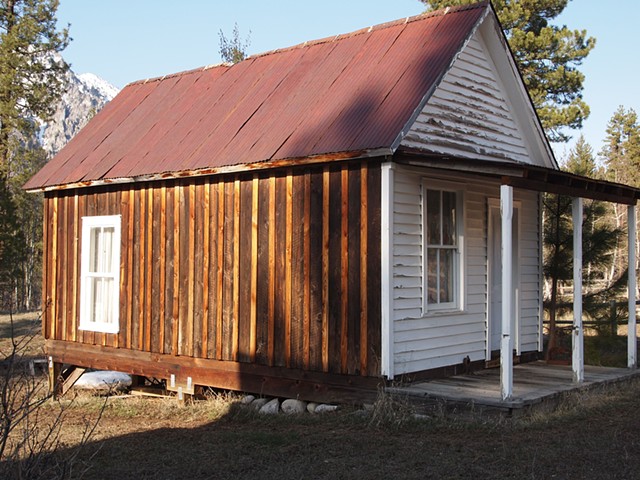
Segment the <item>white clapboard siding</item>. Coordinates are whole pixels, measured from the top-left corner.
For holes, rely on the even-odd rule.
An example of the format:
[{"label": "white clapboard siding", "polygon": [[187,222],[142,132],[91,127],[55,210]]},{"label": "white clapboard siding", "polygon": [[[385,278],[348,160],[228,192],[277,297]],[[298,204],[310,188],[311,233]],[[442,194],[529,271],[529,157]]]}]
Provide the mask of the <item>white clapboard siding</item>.
[{"label": "white clapboard siding", "polygon": [[520,352],[534,351],[538,349],[539,331],[540,279],[539,242],[540,242],[538,226],[539,212],[538,194],[530,191],[517,191],[515,198],[521,202],[521,212],[519,216],[521,234],[519,247],[520,295],[520,322],[519,340]]},{"label": "white clapboard siding", "polygon": [[[394,202],[393,289],[394,373],[401,374],[461,363],[467,355],[472,361],[484,359],[486,354],[487,305],[487,224],[489,199],[499,199],[499,182],[466,174],[446,174],[428,169],[420,170],[398,166],[395,171]],[[457,185],[463,197],[463,232],[461,240],[463,247],[462,310],[452,312],[423,313],[422,186],[422,181],[436,185],[444,183]],[[520,319],[519,324],[520,348],[521,352],[537,350],[539,306],[538,215],[538,194],[517,190],[514,196],[521,209],[520,220]]]},{"label": "white clapboard siding", "polygon": [[421,183],[399,169],[394,176],[394,221],[393,270],[393,279],[394,317],[411,318],[420,317],[422,313],[422,218]]},{"label": "white clapboard siding", "polygon": [[532,163],[516,117],[500,83],[497,71],[478,30],[463,50],[432,95],[403,140],[400,145],[440,154],[477,159],[512,161]]}]

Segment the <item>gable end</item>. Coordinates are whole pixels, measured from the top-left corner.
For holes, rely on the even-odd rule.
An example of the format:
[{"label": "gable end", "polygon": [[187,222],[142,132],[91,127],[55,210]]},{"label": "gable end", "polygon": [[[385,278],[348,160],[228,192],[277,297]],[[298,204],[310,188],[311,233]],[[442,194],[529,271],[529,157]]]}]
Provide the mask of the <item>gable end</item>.
[{"label": "gable end", "polygon": [[520,129],[512,114],[512,108],[502,88],[494,66],[479,33],[475,33],[445,76],[407,134],[401,145],[412,148],[416,148],[436,154],[479,159],[516,161],[526,163],[531,163]]}]

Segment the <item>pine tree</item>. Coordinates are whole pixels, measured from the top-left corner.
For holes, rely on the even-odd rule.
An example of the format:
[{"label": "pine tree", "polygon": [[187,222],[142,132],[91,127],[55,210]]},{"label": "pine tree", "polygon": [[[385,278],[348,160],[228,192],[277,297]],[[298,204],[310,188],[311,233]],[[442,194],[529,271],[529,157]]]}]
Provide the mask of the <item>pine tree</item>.
[{"label": "pine tree", "polygon": [[28,137],[34,130],[33,118],[45,119],[53,113],[55,102],[64,90],[64,74],[69,67],[57,53],[61,52],[69,42],[68,30],[57,31],[55,14],[59,4],[58,0],[1,0],[0,5],[0,163],[6,164],[11,151],[11,136],[17,132]]},{"label": "pine tree", "polygon": [[[624,183],[640,187],[640,125],[636,112],[632,109],[627,110],[621,105],[612,116],[607,126],[606,133],[605,145],[600,153],[605,165],[605,178],[612,181]],[[622,236],[614,248],[614,260],[611,267],[610,277],[614,279],[626,274],[627,262],[627,245],[626,236]],[[626,229],[626,207],[614,203],[612,219],[616,227],[621,230]],[[640,248],[640,238],[636,244],[636,258]],[[633,266],[637,269],[637,265]]]},{"label": "pine tree", "polygon": [[581,134],[578,138],[572,150],[570,151],[563,168],[565,170],[578,175],[594,178],[599,178],[599,174],[594,155],[593,149],[586,141],[585,137]]},{"label": "pine tree", "polygon": [[606,163],[607,179],[640,187],[640,124],[636,112],[632,109],[627,110],[621,105],[612,116],[607,125],[605,145],[600,154]]},{"label": "pine tree", "polygon": [[[558,316],[569,309],[569,298],[562,298],[560,288],[565,285],[571,285],[573,278],[573,240],[572,199],[566,196],[546,193],[543,200],[544,217],[543,234],[544,256],[543,270],[549,293],[546,304],[549,315],[549,341],[547,351],[547,359],[556,346],[557,334],[556,320]],[[583,297],[583,313],[594,320],[603,319],[603,310],[608,312],[607,301],[619,293],[620,281],[614,286],[607,278],[606,272],[613,260],[612,252],[622,233],[606,221],[607,204],[594,200],[584,200],[582,234],[583,289],[586,293]],[[591,147],[582,135],[571,151],[563,168],[572,173],[593,178],[601,176]]]},{"label": "pine tree", "polygon": [[15,307],[19,310],[34,310],[40,302],[42,271],[42,211],[43,193],[29,193],[23,190],[22,185],[46,164],[47,154],[43,148],[35,144],[20,146],[13,156],[10,168],[12,174],[9,181],[9,189],[15,209],[14,215],[20,230],[21,246],[20,255],[15,257],[14,261],[18,268],[15,272],[14,295]]},{"label": "pine tree", "polygon": [[5,291],[10,287],[14,297],[24,272],[27,245],[36,245],[41,234],[39,228],[30,233],[28,241],[22,228],[33,215],[29,210],[41,211],[41,205],[35,206],[16,198],[23,172],[34,172],[34,166],[28,164],[33,158],[30,147],[38,127],[37,119],[46,120],[53,112],[57,100],[65,88],[65,74],[69,67],[58,54],[69,44],[68,29],[57,30],[56,16],[59,0],[0,0],[0,280]]},{"label": "pine tree", "polygon": [[[549,23],[566,8],[569,0],[493,0],[493,4],[528,90],[543,126],[550,140],[554,142],[567,142],[570,137],[565,133],[565,129],[581,129],[583,121],[589,116],[589,108],[582,98],[584,76],[577,68],[595,45],[595,39],[587,36],[586,30],[570,30],[566,26],[558,27]],[[477,0],[420,0],[431,9],[438,9],[450,6],[474,3]]]},{"label": "pine tree", "polygon": [[16,207],[9,187],[6,182],[6,176],[0,174],[0,308],[4,306],[7,302],[6,295],[11,294],[15,288],[16,282],[20,275],[20,268],[24,257],[22,232],[19,230],[17,218],[15,214]]}]

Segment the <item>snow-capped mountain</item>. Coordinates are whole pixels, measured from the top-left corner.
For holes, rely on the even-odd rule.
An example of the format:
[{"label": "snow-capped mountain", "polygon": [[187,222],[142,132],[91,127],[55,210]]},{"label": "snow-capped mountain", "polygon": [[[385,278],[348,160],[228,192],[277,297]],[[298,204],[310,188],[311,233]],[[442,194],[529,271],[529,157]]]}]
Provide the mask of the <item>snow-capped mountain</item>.
[{"label": "snow-capped mountain", "polygon": [[118,89],[99,77],[91,73],[77,74],[70,70],[67,74],[68,86],[59,103],[53,116],[49,122],[43,124],[40,131],[40,138],[43,148],[52,156],[56,154],[78,131],[118,93]]}]

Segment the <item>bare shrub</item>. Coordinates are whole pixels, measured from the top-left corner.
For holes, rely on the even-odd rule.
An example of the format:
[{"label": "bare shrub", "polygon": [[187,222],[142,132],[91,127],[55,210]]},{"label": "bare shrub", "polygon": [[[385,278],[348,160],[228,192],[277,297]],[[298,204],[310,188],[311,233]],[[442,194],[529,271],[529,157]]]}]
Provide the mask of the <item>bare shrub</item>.
[{"label": "bare shrub", "polygon": [[87,444],[97,425],[104,409],[104,405],[94,420],[85,420],[85,425],[80,442],[72,448],[67,448],[62,439],[61,431],[70,402],[63,403],[54,399],[49,392],[47,381],[43,375],[37,375],[33,368],[33,350],[31,346],[38,334],[35,326],[30,332],[17,334],[13,316],[11,312],[6,317],[9,323],[8,328],[2,329],[9,334],[0,349],[0,479],[61,479],[73,477],[78,479],[88,467],[88,463],[79,461],[79,454]]}]

